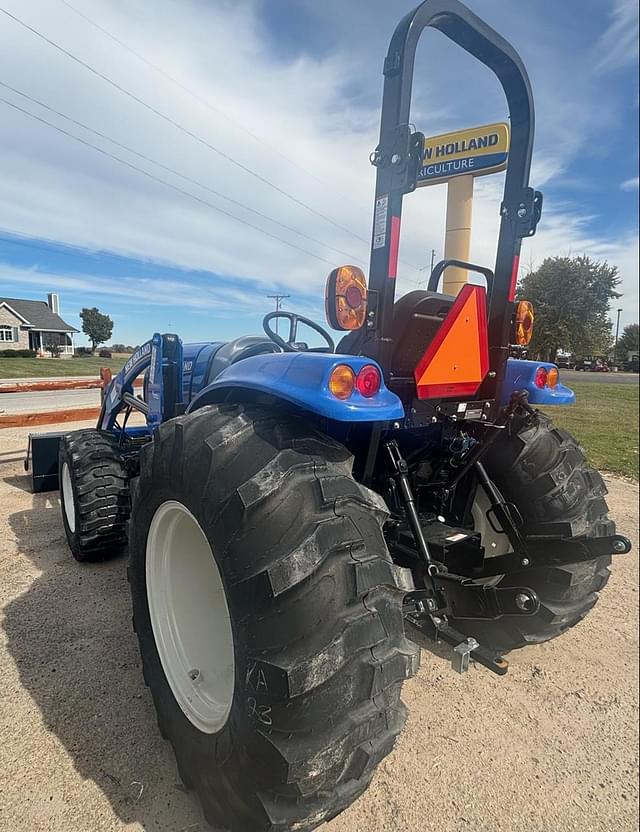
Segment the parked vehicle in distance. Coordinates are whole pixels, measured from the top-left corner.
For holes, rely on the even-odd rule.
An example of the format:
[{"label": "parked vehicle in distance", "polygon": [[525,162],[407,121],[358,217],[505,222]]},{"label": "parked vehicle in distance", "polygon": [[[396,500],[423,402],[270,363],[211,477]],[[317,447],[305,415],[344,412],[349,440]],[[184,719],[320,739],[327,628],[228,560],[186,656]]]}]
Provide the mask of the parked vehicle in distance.
[{"label": "parked vehicle in distance", "polygon": [[559,369],[573,369],[574,365],[574,357],[572,353],[566,352],[558,351],[555,362]]},{"label": "parked vehicle in distance", "polygon": [[107,349],[103,349],[99,351],[99,357],[101,358],[105,358],[110,359],[113,357],[111,351]]},{"label": "parked vehicle in distance", "polygon": [[610,368],[605,358],[600,356],[584,356],[577,361],[574,368],[576,371],[595,372],[609,372]]}]

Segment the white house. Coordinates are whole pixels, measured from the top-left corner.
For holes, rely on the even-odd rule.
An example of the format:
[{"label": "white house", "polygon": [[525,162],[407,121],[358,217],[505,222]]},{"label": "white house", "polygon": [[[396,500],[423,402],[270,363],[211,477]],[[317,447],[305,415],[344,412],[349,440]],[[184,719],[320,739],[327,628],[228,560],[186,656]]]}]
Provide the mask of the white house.
[{"label": "white house", "polygon": [[0,350],[34,350],[41,355],[47,354],[47,346],[56,345],[60,347],[61,356],[72,356],[74,351],[73,336],[78,330],[66,323],[59,315],[59,299],[57,294],[50,293],[47,297],[47,302],[4,297],[0,297]]}]

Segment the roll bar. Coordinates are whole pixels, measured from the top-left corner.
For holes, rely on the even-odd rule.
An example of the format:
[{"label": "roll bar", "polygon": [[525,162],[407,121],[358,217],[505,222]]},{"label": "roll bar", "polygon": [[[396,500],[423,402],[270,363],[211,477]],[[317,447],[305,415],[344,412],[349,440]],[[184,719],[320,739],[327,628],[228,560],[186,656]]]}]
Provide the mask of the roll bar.
[{"label": "roll bar", "polygon": [[490,372],[491,385],[479,393],[489,396],[501,381],[508,355],[509,332],[521,239],[533,234],[541,212],[542,195],[528,187],[534,132],[534,108],[530,83],[522,61],[512,46],[458,0],[426,0],[401,20],[393,34],[384,64],[384,85],[379,144],[370,159],[377,169],[374,218],[369,275],[369,289],[373,307],[363,351],[378,360],[386,374],[389,370],[393,343],[392,327],[399,240],[403,196],[414,190],[422,148],[422,134],[411,131],[409,122],[415,55],[420,36],[426,27],[436,28],[491,69],[500,81],[506,97],[510,119],[511,139],[501,212],[501,219],[493,289],[489,313]]}]

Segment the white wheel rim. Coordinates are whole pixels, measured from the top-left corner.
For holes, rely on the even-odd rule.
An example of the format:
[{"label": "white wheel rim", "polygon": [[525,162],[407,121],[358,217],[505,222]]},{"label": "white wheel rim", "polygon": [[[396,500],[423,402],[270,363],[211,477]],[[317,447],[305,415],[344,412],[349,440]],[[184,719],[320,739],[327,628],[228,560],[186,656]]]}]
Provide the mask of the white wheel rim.
[{"label": "white wheel rim", "polygon": [[68,463],[64,462],[62,468],[62,500],[67,523],[70,531],[74,534],[76,529],[75,508],[73,494],[70,471]]},{"label": "white wheel rim", "polygon": [[232,626],[222,578],[210,545],[197,520],[185,506],[176,501],[166,501],[158,507],[151,522],[146,547],[146,585],[150,617],[156,646],[164,672],[174,697],[185,715],[196,728],[205,733],[214,733],[220,730],[227,720],[233,700],[235,664]]}]

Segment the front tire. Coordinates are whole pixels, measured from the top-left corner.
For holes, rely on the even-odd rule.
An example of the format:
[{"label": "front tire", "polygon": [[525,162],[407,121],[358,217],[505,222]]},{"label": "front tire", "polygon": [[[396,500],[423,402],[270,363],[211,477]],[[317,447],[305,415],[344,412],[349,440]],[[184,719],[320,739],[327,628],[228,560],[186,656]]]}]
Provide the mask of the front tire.
[{"label": "front tire", "polygon": [[[207,407],[163,424],[142,454],[140,477],[135,486],[131,527],[130,572],[135,627],[139,639],[145,677],[155,702],[161,733],[172,742],[183,782],[198,793],[207,819],[214,828],[243,832],[311,830],[342,811],[366,788],[379,762],[392,748],[406,716],[399,694],[403,680],[417,671],[418,649],[405,638],[401,599],[413,586],[409,572],[392,564],[380,530],[388,512],[380,497],[353,481],[349,451],[326,436],[309,429],[302,420],[253,408],[230,405]],[[224,595],[218,602],[206,600],[182,535],[168,545],[160,516],[172,511],[192,519],[192,533],[206,544]],[[200,722],[186,701],[195,699],[211,681],[209,700],[218,700],[218,721]],[[163,581],[150,579],[149,563],[161,548],[173,563]],[[214,691],[216,670],[226,673],[232,664],[232,686]],[[221,636],[231,655],[219,646],[225,615],[212,618],[224,603],[231,636]],[[196,639],[193,621],[198,619],[212,646]],[[172,637],[160,622],[169,615],[176,620]],[[162,644],[172,639],[183,645],[172,653]],[[175,601],[185,591],[192,605]],[[189,669],[194,686],[189,696]]]},{"label": "front tire", "polygon": [[75,559],[79,561],[101,561],[121,553],[127,542],[127,527],[130,511],[129,476],[122,457],[117,439],[111,434],[93,429],[85,429],[65,435],[60,442],[59,457],[59,478],[62,519],[69,546]]}]

